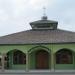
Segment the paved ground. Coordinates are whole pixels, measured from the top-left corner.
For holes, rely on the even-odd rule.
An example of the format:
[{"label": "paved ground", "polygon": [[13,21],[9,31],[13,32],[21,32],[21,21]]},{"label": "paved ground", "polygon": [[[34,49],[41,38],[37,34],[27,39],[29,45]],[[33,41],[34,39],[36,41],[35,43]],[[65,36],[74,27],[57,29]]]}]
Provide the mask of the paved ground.
[{"label": "paved ground", "polygon": [[58,73],[54,74],[46,73],[41,74],[43,73],[35,74],[31,74],[33,73],[29,74],[0,74],[1,75],[75,75],[75,74],[62,74],[64,73],[56,74]]},{"label": "paved ground", "polygon": [[75,75],[75,71],[74,70],[62,71],[57,71],[53,72],[47,71],[40,71],[42,70],[37,71],[33,71],[25,72],[24,70],[20,71],[22,70],[4,70],[6,71],[1,72],[3,71],[0,71],[0,75]]}]

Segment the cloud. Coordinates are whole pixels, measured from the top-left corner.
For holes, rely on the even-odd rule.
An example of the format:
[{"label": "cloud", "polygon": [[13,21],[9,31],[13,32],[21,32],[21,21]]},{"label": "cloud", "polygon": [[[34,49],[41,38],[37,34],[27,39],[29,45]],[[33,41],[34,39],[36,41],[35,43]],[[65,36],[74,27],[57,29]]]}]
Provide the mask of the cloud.
[{"label": "cloud", "polygon": [[55,18],[58,19],[59,25],[60,28],[65,29],[65,28],[70,30],[74,30],[75,32],[75,24],[74,26],[75,22],[75,0],[70,0],[72,1],[68,0],[0,0],[0,35],[5,35],[7,32],[7,34],[20,31],[28,29],[30,29],[29,22],[39,19],[41,18],[38,18],[42,16],[39,14],[42,14],[43,10],[42,8],[45,6],[47,9],[47,13],[49,18],[52,19],[52,18],[55,19]]},{"label": "cloud", "polygon": [[21,12],[24,12],[27,5],[27,0],[13,0],[13,6],[14,12],[13,10],[14,16],[18,16],[17,17],[23,13]]},{"label": "cloud", "polygon": [[31,6],[35,9],[40,9],[42,7],[47,6],[45,7],[50,6],[51,6],[57,1],[55,0],[30,0],[30,2],[29,2]]},{"label": "cloud", "polygon": [[3,9],[0,9],[0,22],[5,21],[7,21],[9,17],[8,14],[7,15]]}]

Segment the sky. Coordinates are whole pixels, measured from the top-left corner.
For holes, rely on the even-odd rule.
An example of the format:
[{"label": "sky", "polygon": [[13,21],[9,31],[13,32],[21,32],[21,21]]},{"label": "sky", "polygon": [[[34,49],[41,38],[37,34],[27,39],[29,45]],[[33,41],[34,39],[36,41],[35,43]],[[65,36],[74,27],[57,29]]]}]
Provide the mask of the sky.
[{"label": "sky", "polygon": [[43,13],[44,10],[43,9],[44,6],[46,9],[46,11],[45,12],[48,17],[49,21],[50,20],[58,21],[58,28],[65,30],[67,30],[75,32],[75,0],[0,0],[0,36],[2,36],[18,32],[27,30],[31,29],[30,24],[28,23],[38,20],[40,20],[43,15],[44,11]]}]

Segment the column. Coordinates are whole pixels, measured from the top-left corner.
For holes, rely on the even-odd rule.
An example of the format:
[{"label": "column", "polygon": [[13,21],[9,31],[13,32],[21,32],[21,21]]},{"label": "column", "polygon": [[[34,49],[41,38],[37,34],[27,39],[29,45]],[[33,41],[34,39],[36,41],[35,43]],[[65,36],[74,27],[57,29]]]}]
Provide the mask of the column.
[{"label": "column", "polygon": [[3,52],[2,57],[2,61],[1,59],[2,65],[2,71],[4,71],[4,68],[5,64],[4,66],[5,62],[5,58],[4,60],[5,56],[5,54]]},{"label": "column", "polygon": [[54,55],[52,49],[51,52],[51,72],[54,72]]},{"label": "column", "polygon": [[26,72],[30,71],[29,70],[29,68],[28,63],[29,65],[28,60],[28,51],[26,54]]},{"label": "column", "polygon": [[73,51],[72,53],[73,59],[72,63],[73,61],[74,71],[75,69],[75,56]]}]

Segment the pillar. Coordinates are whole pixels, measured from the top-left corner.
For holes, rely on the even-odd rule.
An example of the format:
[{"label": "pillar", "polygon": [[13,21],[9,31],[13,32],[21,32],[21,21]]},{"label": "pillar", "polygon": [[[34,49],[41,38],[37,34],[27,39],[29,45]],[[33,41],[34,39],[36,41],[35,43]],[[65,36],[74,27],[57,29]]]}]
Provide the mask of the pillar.
[{"label": "pillar", "polygon": [[73,70],[75,70],[75,52],[73,51],[71,51],[72,53],[71,61],[73,66]]},{"label": "pillar", "polygon": [[2,65],[2,71],[4,71],[5,61],[5,54],[3,52],[2,57],[2,61],[1,59]]},{"label": "pillar", "polygon": [[51,72],[54,72],[54,57],[53,50],[51,50]]},{"label": "pillar", "polygon": [[29,68],[28,63],[29,65],[28,60],[28,51],[26,54],[26,72],[30,71],[29,70]]}]

